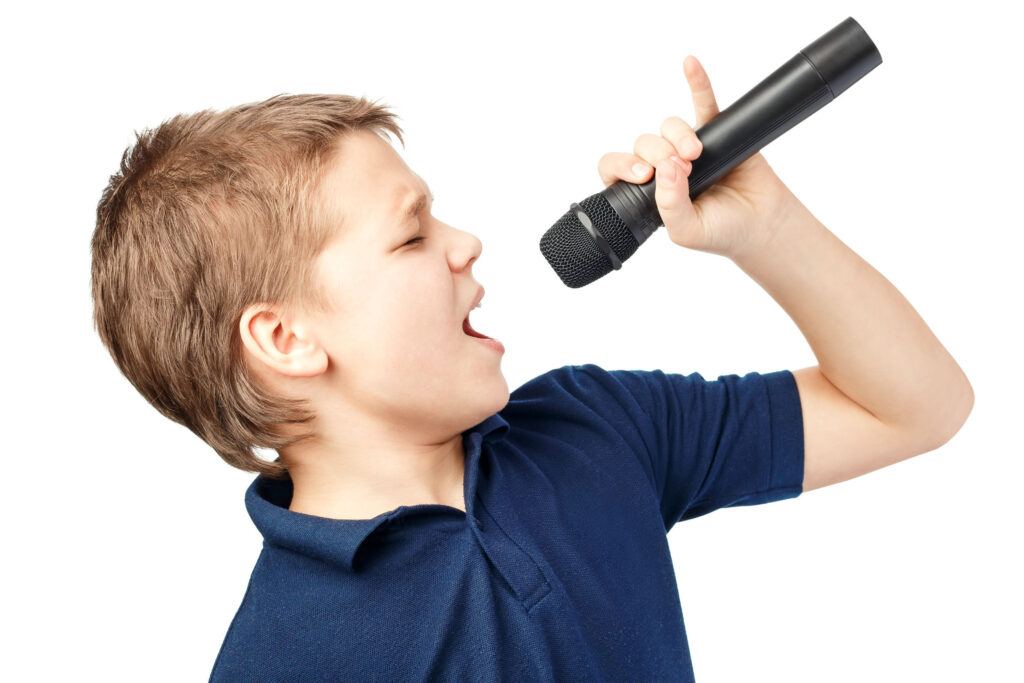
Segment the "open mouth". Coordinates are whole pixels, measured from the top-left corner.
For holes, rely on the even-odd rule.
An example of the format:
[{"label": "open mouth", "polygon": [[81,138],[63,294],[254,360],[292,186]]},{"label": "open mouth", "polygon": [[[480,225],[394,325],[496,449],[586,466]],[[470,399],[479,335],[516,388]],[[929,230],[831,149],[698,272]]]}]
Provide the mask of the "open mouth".
[{"label": "open mouth", "polygon": [[485,339],[489,339],[491,338],[474,330],[471,326],[469,322],[468,314],[466,318],[463,322],[462,328],[465,334],[469,336],[474,337]]}]

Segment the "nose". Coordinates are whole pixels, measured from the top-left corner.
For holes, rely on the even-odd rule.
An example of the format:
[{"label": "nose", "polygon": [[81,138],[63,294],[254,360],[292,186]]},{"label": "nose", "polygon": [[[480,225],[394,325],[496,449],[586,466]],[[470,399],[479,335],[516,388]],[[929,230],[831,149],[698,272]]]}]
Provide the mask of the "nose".
[{"label": "nose", "polygon": [[460,271],[467,268],[478,259],[482,251],[482,243],[480,239],[471,233],[453,228],[451,228],[453,234],[450,247],[448,251],[448,256],[451,269],[455,271]]}]

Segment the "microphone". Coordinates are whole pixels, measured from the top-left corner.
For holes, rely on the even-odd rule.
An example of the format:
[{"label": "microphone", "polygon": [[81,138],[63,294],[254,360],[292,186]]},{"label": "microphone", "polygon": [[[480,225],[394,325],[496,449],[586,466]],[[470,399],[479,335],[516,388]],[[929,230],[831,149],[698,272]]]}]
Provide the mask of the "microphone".
[{"label": "microphone", "polygon": [[[703,146],[701,155],[693,160],[689,181],[689,195],[691,200],[763,147],[826,105],[882,62],[880,54],[869,36],[852,17],[848,17],[802,50],[742,97],[694,131]],[[572,288],[582,287],[619,268],[656,229],[665,224],[657,210],[655,198],[656,181],[653,177],[643,185],[621,180],[572,206],[540,239],[540,251],[565,285]]]}]

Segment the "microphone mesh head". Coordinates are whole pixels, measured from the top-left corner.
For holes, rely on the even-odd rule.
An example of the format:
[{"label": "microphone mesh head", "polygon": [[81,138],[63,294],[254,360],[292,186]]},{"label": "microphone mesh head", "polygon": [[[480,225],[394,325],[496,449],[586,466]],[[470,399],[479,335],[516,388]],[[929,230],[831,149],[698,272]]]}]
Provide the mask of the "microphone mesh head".
[{"label": "microphone mesh head", "polygon": [[[571,288],[580,288],[600,278],[612,270],[612,263],[598,247],[594,239],[578,218],[574,209],[570,209],[541,237],[540,248],[545,258],[563,282]],[[582,200],[579,204],[597,230],[606,240],[620,261],[624,262],[635,252],[639,245],[628,228],[601,192]]]}]

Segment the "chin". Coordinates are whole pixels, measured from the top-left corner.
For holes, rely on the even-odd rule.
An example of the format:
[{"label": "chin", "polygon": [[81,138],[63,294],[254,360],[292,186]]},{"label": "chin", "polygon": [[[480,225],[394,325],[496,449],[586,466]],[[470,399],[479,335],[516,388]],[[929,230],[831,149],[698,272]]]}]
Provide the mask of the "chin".
[{"label": "chin", "polygon": [[489,414],[498,412],[506,406],[510,397],[510,393],[507,381],[499,369],[498,376],[500,379],[500,383],[496,382],[495,387],[488,395],[494,398],[490,405],[493,407]]}]

